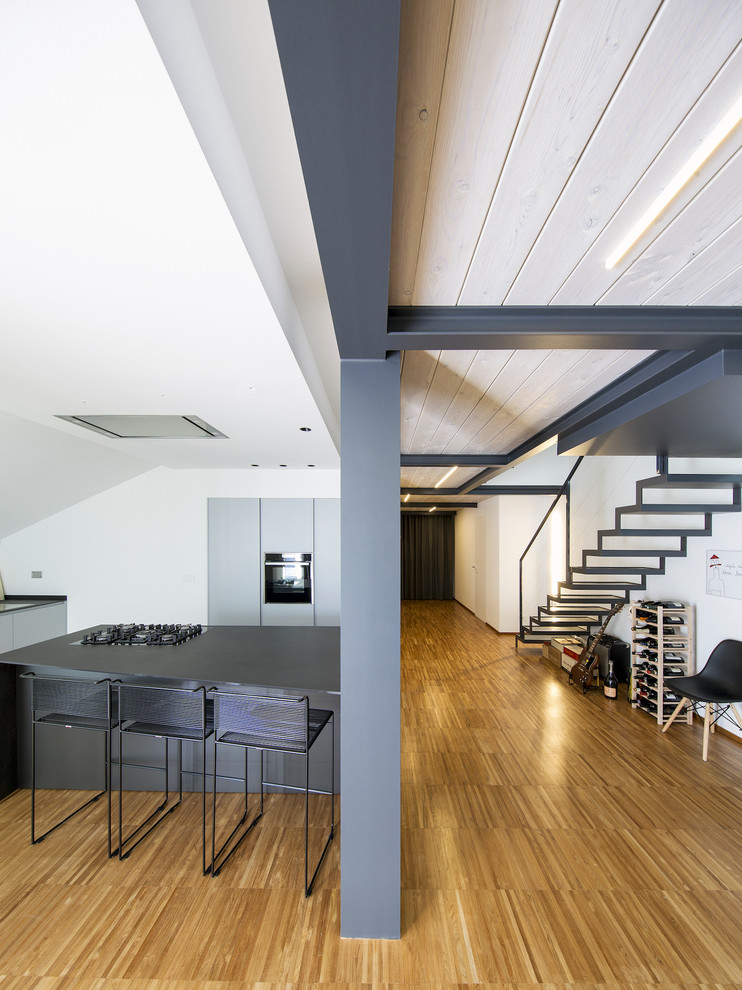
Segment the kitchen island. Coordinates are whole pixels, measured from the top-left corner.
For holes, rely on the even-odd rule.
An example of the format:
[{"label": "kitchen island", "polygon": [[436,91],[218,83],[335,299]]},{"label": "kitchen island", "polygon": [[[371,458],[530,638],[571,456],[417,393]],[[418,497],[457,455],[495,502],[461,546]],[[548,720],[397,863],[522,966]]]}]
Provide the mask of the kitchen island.
[{"label": "kitchen island", "polygon": [[[107,626],[99,625],[0,654],[0,663],[14,665],[19,673],[33,671],[40,675],[101,678],[168,684],[177,687],[205,686],[256,694],[309,695],[311,706],[339,710],[340,676],[340,627],[206,626],[202,634],[178,645],[82,645],[83,637]],[[60,733],[39,757],[54,769],[54,785],[62,787],[87,787],[97,765],[78,740],[87,733]],[[18,681],[19,756],[18,777],[20,787],[30,786],[30,680],[22,678]],[[135,778],[132,787],[149,787],[147,783]]]},{"label": "kitchen island", "polygon": [[94,673],[103,676],[152,679],[176,682],[184,686],[193,682],[254,688],[273,688],[301,692],[311,691],[340,692],[340,629],[334,626],[206,626],[202,634],[181,644],[157,646],[81,645],[83,637],[107,626],[103,624],[1,654],[0,661],[31,669],[49,669],[59,674]]}]

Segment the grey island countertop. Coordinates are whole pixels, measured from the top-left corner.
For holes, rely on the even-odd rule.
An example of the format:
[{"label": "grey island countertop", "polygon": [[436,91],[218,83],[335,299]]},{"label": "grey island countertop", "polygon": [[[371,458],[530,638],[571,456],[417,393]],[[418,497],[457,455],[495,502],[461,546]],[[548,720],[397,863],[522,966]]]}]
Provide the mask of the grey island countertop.
[{"label": "grey island countertop", "polygon": [[107,676],[151,678],[219,685],[239,685],[258,688],[269,687],[285,690],[340,692],[340,629],[336,626],[210,626],[199,636],[177,646],[80,645],[83,636],[107,625],[103,623],[67,635],[0,654],[0,662],[32,668],[49,668],[70,672],[92,672]]}]

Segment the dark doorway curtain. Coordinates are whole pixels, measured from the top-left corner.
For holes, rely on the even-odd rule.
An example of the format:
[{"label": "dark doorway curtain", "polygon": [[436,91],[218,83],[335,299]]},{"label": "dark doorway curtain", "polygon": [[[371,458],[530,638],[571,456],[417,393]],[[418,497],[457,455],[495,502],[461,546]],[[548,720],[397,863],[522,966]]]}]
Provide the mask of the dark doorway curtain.
[{"label": "dark doorway curtain", "polygon": [[402,599],[454,599],[454,514],[446,515],[403,513],[401,517],[401,549]]}]

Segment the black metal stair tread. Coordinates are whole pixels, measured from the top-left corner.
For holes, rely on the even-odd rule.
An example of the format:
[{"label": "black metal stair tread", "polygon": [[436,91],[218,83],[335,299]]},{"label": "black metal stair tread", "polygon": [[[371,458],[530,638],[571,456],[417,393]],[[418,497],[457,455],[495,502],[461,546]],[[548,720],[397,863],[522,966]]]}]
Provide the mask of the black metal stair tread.
[{"label": "black metal stair tread", "polygon": [[708,475],[701,477],[691,474],[669,474],[643,479],[637,483],[639,486],[676,488],[685,486],[689,487],[710,488],[724,488],[736,484],[742,484],[742,475],[737,474],[717,475]]},{"label": "black metal stair tread", "polygon": [[615,530],[610,530],[609,535],[612,536],[678,536],[682,537],[693,536],[711,536],[711,527],[707,526],[703,527],[699,526],[698,529],[671,529],[668,525],[668,529],[660,529],[655,527],[644,529],[635,529],[623,528]]},{"label": "black metal stair tread", "polygon": [[681,548],[673,549],[617,549],[600,548],[592,550],[583,551],[583,558],[592,556],[605,557],[655,557],[678,556],[686,556],[686,551]]},{"label": "black metal stair tread", "polygon": [[571,567],[572,574],[603,574],[607,575],[614,574],[618,575],[637,574],[664,574],[664,567],[643,567],[639,565],[631,566],[623,566],[601,567],[597,565],[582,565]]},{"label": "black metal stair tread", "polygon": [[673,514],[713,513],[722,512],[740,512],[740,505],[732,503],[717,504],[673,503],[644,503],[634,506],[622,507],[618,510],[622,513]]}]

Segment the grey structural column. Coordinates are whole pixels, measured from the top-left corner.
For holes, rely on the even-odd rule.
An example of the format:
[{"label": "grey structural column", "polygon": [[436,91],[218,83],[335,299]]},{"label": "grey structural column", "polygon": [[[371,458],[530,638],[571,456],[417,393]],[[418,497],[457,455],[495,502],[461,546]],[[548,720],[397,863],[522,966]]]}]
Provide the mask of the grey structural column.
[{"label": "grey structural column", "polygon": [[400,842],[401,814],[400,781],[400,510],[399,506],[400,384],[400,357],[397,353],[384,360],[341,360],[341,727],[341,937],[400,938]]}]

